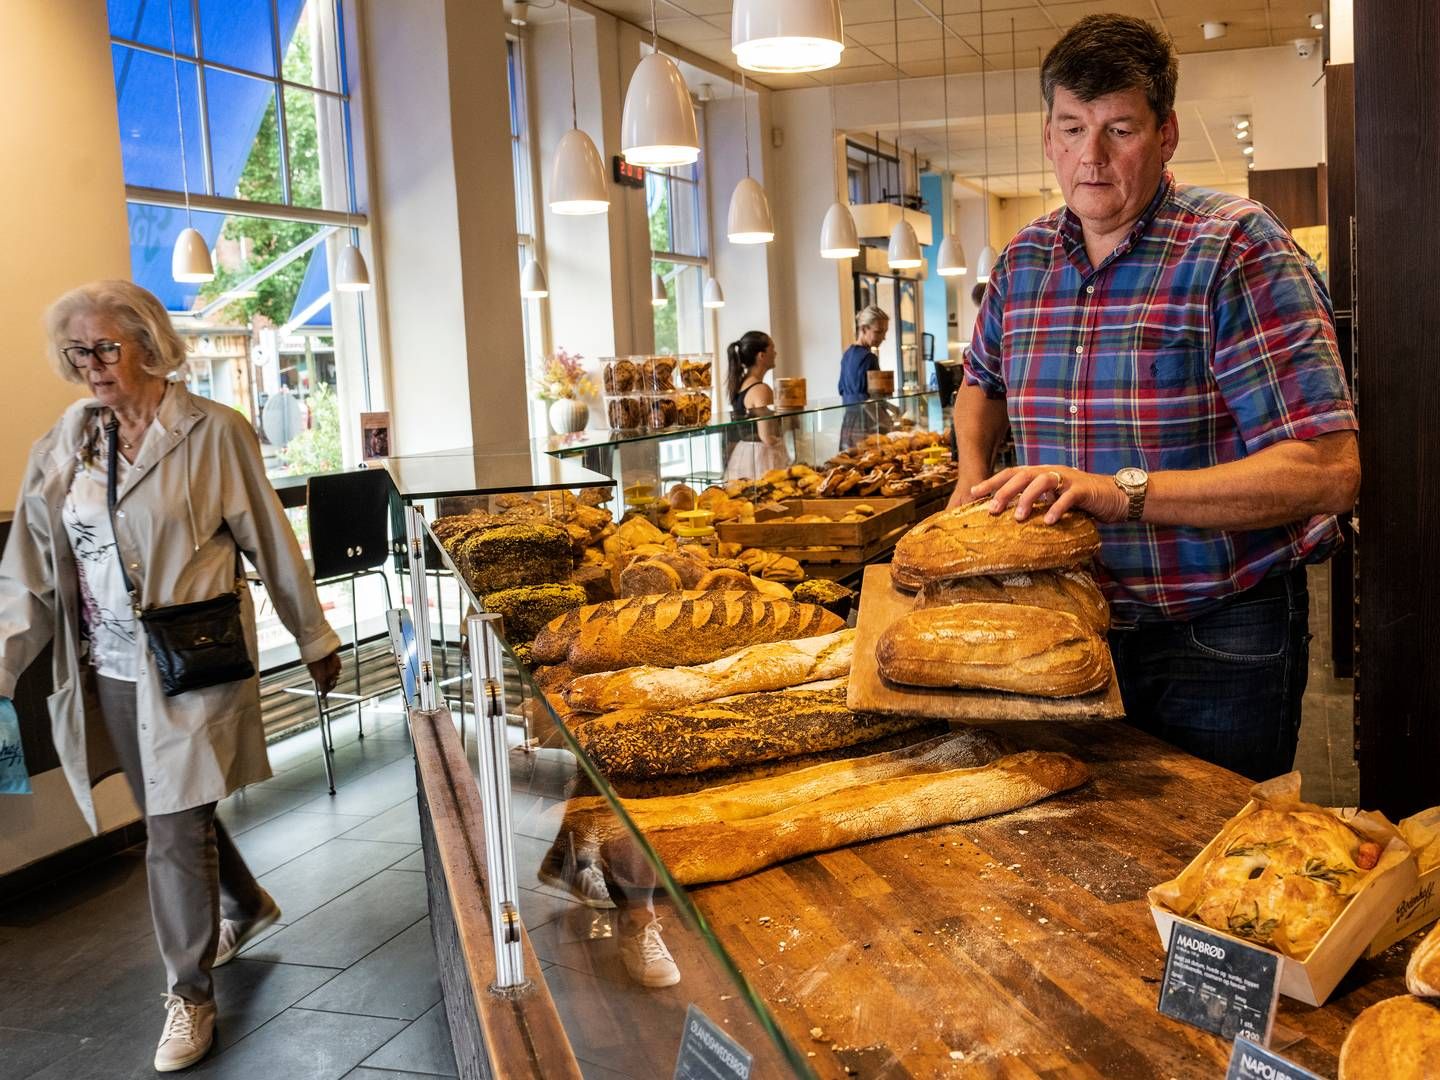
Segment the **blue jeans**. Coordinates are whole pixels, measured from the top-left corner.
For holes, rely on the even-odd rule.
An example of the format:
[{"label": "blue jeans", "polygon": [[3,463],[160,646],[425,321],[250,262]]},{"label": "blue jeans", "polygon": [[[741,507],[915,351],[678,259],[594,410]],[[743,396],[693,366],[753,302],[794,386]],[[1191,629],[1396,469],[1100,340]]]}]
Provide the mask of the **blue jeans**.
[{"label": "blue jeans", "polygon": [[1111,629],[1109,639],[1129,723],[1188,752],[1258,781],[1288,772],[1293,766],[1308,670],[1308,595],[1304,565],[1237,595],[1188,622],[1155,621]]}]

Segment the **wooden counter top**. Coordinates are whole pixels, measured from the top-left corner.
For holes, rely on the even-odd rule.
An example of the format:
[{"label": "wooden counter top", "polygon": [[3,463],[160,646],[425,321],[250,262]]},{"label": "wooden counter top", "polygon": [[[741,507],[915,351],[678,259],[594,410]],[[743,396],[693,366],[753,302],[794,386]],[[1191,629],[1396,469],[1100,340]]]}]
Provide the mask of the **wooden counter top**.
[{"label": "wooden counter top", "polygon": [[[820,1076],[905,1077],[955,1076],[1207,1080],[1223,1075],[1231,1046],[1219,1038],[1162,1016],[1155,1009],[1164,956],[1145,898],[1148,887],[1173,877],[1245,802],[1250,781],[1169,747],[1119,722],[994,725],[1019,744],[1071,752],[1091,765],[1095,777],[1086,787],[1021,811],[805,858],[738,881],[692,890],[694,901],[787,1033]],[[1409,940],[1372,962],[1360,961],[1320,1010],[1282,997],[1272,1047],[1322,1076],[1335,1077],[1338,1051],[1351,1021],[1365,1006],[1403,991]]]}]

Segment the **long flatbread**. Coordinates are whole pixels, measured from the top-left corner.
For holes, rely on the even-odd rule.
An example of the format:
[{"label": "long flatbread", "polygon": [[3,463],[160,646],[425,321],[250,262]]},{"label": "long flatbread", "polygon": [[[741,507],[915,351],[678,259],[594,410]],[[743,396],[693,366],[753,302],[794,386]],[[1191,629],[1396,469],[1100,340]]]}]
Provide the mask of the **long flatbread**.
[{"label": "long flatbread", "polygon": [[[692,795],[624,801],[625,808],[678,883],[686,885],[732,880],[792,858],[910,831],[1016,810],[1086,782],[1090,773],[1084,764],[1065,754],[1024,750],[974,766],[992,756],[999,747],[992,734],[978,732],[943,736],[900,751],[820,765],[780,776],[708,789]],[[609,862],[618,867],[635,862],[630,841],[600,798],[586,798],[569,803],[560,836],[579,835],[598,841]]]},{"label": "long flatbread", "polygon": [[781,689],[815,681],[846,676],[850,670],[855,631],[849,628],[829,635],[753,645],[715,661],[691,667],[642,666],[578,677],[565,691],[570,708],[591,713],[605,713],[627,708],[664,710],[739,694]]}]

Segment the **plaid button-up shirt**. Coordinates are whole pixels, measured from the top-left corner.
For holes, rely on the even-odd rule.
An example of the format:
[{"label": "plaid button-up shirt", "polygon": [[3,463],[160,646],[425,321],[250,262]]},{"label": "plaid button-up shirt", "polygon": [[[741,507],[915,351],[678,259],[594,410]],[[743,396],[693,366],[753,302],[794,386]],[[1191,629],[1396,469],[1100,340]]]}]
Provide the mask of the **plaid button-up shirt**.
[{"label": "plaid button-up shirt", "polygon": [[[966,382],[1004,399],[1021,464],[1061,464],[1104,475],[1135,464],[1150,472],[1199,469],[1243,458],[1284,439],[1307,439],[1357,426],[1337,349],[1328,294],[1311,260],[1265,208],[1236,196],[1176,184],[1167,172],[1153,200],[1123,242],[1097,268],[1090,265],[1078,219],[1064,207],[1024,227],[998,258],[978,318],[965,371]],[[1100,579],[1117,621],[1190,618],[1218,600],[1257,583],[1268,574],[1325,556],[1339,537],[1334,517],[1319,516],[1283,527],[1236,531],[1130,524],[1101,525]]]}]

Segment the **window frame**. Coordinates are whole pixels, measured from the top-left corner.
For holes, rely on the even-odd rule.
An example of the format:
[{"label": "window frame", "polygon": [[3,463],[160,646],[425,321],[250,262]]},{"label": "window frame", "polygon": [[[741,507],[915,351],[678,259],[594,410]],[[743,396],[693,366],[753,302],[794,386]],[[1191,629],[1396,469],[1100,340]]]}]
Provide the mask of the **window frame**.
[{"label": "window frame", "polygon": [[[705,281],[712,276],[712,223],[709,198],[708,169],[700,162],[671,169],[647,169],[647,184],[651,176],[664,176],[666,184],[667,230],[670,250],[650,250],[651,273],[660,273],[660,264],[669,264],[676,267],[696,267],[700,269],[700,286],[702,299]],[[696,253],[675,250],[675,206],[676,184],[683,190],[688,189],[687,197],[693,198]],[[703,301],[700,307],[701,329],[700,333],[701,351],[716,352],[716,321],[711,310],[703,307]],[[707,131],[704,103],[697,100],[694,104],[699,131]],[[677,340],[679,307],[671,283],[666,281],[671,303],[677,305]],[[656,316],[666,308],[655,308]],[[712,344],[707,351],[705,342]],[[678,175],[683,171],[691,175]]]}]

